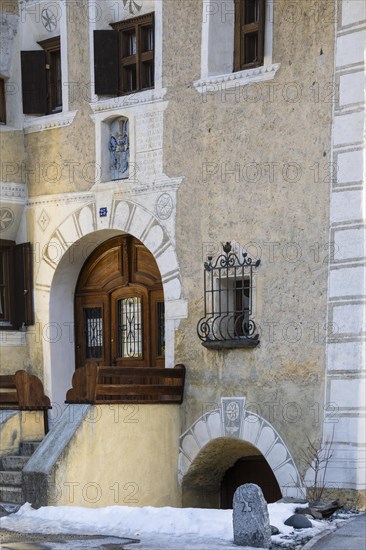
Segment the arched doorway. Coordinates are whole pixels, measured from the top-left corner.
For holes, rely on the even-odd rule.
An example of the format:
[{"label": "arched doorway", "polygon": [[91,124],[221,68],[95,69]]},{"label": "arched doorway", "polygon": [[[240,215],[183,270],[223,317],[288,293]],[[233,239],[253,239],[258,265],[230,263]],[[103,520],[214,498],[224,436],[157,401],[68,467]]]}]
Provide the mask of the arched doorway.
[{"label": "arched doorway", "polygon": [[[220,508],[225,509],[232,508],[232,497],[237,487],[244,483],[255,483],[261,487],[268,503],[279,499],[283,496],[275,476],[270,466],[259,449],[247,441],[225,437],[221,437],[212,440],[202,447],[193,460],[182,482],[183,507]],[[267,500],[270,494],[274,498]],[[271,487],[267,486],[269,480]]]},{"label": "arched doorway", "polygon": [[75,292],[75,322],[76,368],[83,366],[86,362],[95,361],[101,366],[130,366],[151,367],[164,366],[165,345],[164,328],[164,298],[161,277],[155,259],[146,247],[137,239],[129,235],[125,235],[112,238],[100,245],[87,259],[80,273]]},{"label": "arched doorway", "polygon": [[283,498],[277,481],[269,465],[263,456],[254,456],[242,457],[236,461],[234,465],[226,471],[222,479],[220,489],[220,509],[228,509],[232,508],[233,498],[236,489],[241,485],[248,483],[253,483],[259,486],[262,490],[265,499],[267,503],[271,503]]}]

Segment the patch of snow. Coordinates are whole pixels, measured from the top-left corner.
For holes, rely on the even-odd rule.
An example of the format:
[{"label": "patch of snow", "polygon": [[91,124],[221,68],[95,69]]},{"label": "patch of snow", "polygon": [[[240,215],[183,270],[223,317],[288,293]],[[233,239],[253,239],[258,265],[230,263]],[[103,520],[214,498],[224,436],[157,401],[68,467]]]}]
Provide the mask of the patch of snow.
[{"label": "patch of snow", "polygon": [[[203,548],[210,540],[210,548],[232,548],[233,541],[232,510],[202,509],[192,508],[111,506],[97,509],[63,506],[58,507],[48,506],[36,510],[27,502],[16,513],[0,519],[0,524],[4,529],[25,533],[104,535],[121,537],[142,538],[142,544],[135,547],[143,549],[145,544],[156,542],[158,549],[162,539],[176,541],[172,548],[189,548],[184,544],[191,544],[191,548]],[[297,530],[292,527],[284,525],[284,521],[293,514],[297,508],[307,507],[307,504],[285,503],[274,503],[268,505],[270,524],[278,528],[281,534],[272,536],[272,543],[283,547],[309,539],[323,531],[336,522],[322,521],[310,519],[313,528]],[[338,518],[337,522],[344,522],[344,518]],[[218,546],[213,546],[215,540]]]}]

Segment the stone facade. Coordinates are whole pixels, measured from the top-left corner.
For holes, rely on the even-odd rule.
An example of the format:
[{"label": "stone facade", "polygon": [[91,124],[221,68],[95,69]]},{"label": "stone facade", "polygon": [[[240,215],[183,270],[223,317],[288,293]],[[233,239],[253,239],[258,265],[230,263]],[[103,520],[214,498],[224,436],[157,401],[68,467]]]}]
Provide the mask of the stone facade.
[{"label": "stone facade", "polygon": [[[304,3],[285,0],[266,1],[265,66],[233,74],[219,73],[230,50],[219,49],[232,31],[233,1],[153,0],[87,2],[82,0],[50,2],[30,0],[6,3],[9,31],[3,75],[7,83],[7,124],[0,127],[2,151],[1,207],[11,209],[15,222],[1,229],[1,239],[33,243],[35,324],[23,332],[1,330],[0,355],[6,374],[23,367],[41,378],[54,405],[54,420],[61,409],[75,368],[74,329],[74,289],[84,261],[97,246],[111,237],[126,232],[140,239],[153,254],[161,272],[165,303],[166,367],[182,362],[187,368],[185,395],[180,411],[180,434],[171,458],[180,451],[176,474],[182,484],[208,443],[229,436],[222,421],[222,398],[245,399],[238,438],[254,447],[269,461],[283,494],[300,496],[312,482],[308,465],[302,460],[307,437],[320,445],[332,439],[335,453],[325,479],[329,488],[349,492],[355,502],[364,489],[362,390],[364,378],[364,213],[362,209],[364,162],[363,120],[364,110],[362,49],[365,18],[363,3],[356,0]],[[195,329],[203,311],[203,265],[209,255],[216,256],[226,240],[262,261],[255,275],[253,317],[259,329],[260,345],[253,349],[212,350],[202,346]],[[110,29],[109,23],[151,12],[155,13],[155,88],[115,98],[94,95],[93,31]],[[56,35],[61,36],[62,112],[43,116],[22,115],[20,50],[39,50],[38,42]],[[107,136],[109,126],[121,117],[129,122],[129,178],[109,180]],[[220,475],[246,452],[245,446],[220,460],[221,443],[217,451]],[[45,9],[53,10],[56,23],[50,32],[41,21]],[[213,490],[209,482],[202,489]]]}]

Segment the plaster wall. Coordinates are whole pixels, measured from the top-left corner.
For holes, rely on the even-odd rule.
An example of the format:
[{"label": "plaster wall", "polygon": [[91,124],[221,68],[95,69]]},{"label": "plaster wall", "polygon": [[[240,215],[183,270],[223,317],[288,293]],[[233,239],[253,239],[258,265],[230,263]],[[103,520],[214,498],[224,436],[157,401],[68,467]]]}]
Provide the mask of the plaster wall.
[{"label": "plaster wall", "polygon": [[55,473],[55,504],[92,507],[101,507],[111,505],[148,506],[181,506],[181,496],[177,476],[178,447],[177,442],[180,432],[180,408],[173,405],[112,405],[92,407],[63,454]]},{"label": "plaster wall", "polygon": [[6,411],[0,411],[0,425],[1,455],[8,455],[12,453],[17,454],[19,450],[19,445],[21,441],[41,441],[44,436],[44,429],[43,412],[35,411],[16,411],[12,412]]},{"label": "plaster wall", "polygon": [[[165,39],[164,62],[169,104],[164,117],[164,169],[169,175],[185,174],[177,199],[177,248],[185,297],[189,297],[189,318],[182,321],[176,334],[176,356],[188,366],[183,426],[187,427],[204,413],[218,407],[222,396],[247,396],[246,407],[272,423],[287,444],[302,474],[306,469],[299,459],[306,440],[298,437],[299,432],[313,439],[321,437],[324,409],[324,343],[328,333],[326,308],[329,202],[329,174],[332,104],[327,95],[333,72],[334,22],[330,13],[320,21],[299,3],[295,18],[290,15],[291,3],[279,1],[273,4],[273,63],[281,63],[274,81],[225,88],[225,81],[200,94],[190,84],[201,75],[201,6],[194,2],[172,2],[164,3],[164,18],[179,17],[181,33],[167,24]],[[256,306],[253,316],[259,327],[261,343],[255,350],[211,351],[202,347],[196,333],[196,325],[203,312],[203,264],[209,253],[218,254],[222,242],[230,240],[240,243],[252,256],[261,258],[261,265],[256,278]]]}]

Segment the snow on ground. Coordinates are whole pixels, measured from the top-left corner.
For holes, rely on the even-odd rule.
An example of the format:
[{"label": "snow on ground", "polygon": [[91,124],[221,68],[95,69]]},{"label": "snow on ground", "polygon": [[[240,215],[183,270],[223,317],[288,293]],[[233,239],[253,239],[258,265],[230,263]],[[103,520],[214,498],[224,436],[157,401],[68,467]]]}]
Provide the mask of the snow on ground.
[{"label": "snow on ground", "polygon": [[[162,541],[171,541],[171,548],[206,548],[210,540],[210,548],[233,548],[232,510],[201,509],[161,507],[163,508],[116,506],[94,509],[79,507],[43,507],[35,511],[28,502],[20,508],[18,512],[1,519],[0,524],[4,529],[26,533],[102,535],[137,538],[143,542],[133,547],[143,550],[147,544],[146,548],[158,548]],[[294,531],[292,527],[285,526],[284,521],[295,512],[295,508],[307,506],[294,503],[274,503],[268,505],[270,523],[279,529],[280,535],[272,537],[272,542],[289,544],[291,540],[314,536],[330,526],[328,522],[312,520],[313,528]]]}]

